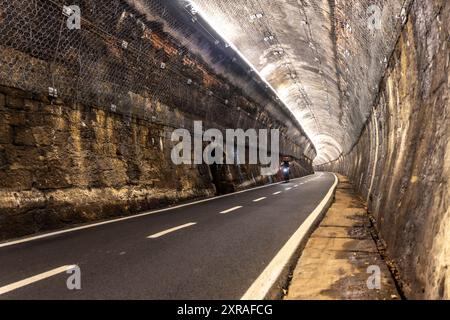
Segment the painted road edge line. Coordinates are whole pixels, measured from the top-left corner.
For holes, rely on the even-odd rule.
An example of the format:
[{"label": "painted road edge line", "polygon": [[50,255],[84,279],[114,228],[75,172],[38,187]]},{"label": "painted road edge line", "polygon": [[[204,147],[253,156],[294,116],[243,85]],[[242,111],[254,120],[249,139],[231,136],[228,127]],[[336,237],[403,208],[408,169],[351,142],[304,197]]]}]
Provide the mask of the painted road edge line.
[{"label": "painted road edge line", "polygon": [[241,300],[261,300],[266,299],[283,273],[289,265],[291,259],[304,239],[308,234],[310,230],[321,215],[327,208],[333,196],[338,183],[338,177],[334,174],[335,181],[325,196],[319,204],[286,243],[250,287],[247,291],[241,298]]},{"label": "painted road edge line", "polygon": [[235,207],[225,210],[221,212],[220,213],[220,214],[224,214],[237,210],[242,208],[244,206],[235,206]]},{"label": "painted road edge line", "polygon": [[[265,188],[282,184],[284,182],[278,182],[240,191],[224,195],[208,198],[187,203],[165,208],[149,211],[134,215],[115,219],[98,222],[80,226],[47,233],[15,240],[7,240],[6,242],[0,243],[0,248],[6,247],[41,239],[63,234],[96,227],[109,224],[138,218],[155,214],[169,211],[197,204],[211,201],[243,193]],[[311,175],[306,176],[294,179],[292,180],[300,180],[310,176]]]},{"label": "painted road edge line", "polygon": [[195,222],[190,222],[192,223],[187,223],[179,226],[168,229],[154,234],[147,237],[149,239],[155,239],[163,236],[170,233],[192,226],[198,224]]},{"label": "painted road edge line", "polygon": [[267,197],[263,197],[253,200],[253,202],[257,202],[267,199]]},{"label": "painted road edge line", "polygon": [[0,287],[0,295],[4,294],[31,284],[48,278],[56,275],[62,273],[66,272],[75,268],[77,266],[75,265],[65,265],[37,275],[24,279],[2,287]]}]

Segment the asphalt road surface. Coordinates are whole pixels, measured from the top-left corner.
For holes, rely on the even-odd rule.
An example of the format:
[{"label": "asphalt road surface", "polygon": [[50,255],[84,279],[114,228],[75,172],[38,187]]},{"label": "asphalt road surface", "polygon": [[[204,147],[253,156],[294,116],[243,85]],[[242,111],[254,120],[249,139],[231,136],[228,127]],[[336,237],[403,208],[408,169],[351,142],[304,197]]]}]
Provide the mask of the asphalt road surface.
[{"label": "asphalt road surface", "polygon": [[[163,211],[119,221],[14,244],[0,244],[0,299],[240,299],[278,252],[325,196],[334,182],[334,175],[327,173],[318,173],[313,175],[294,180],[288,183],[276,184]],[[80,272],[81,290],[69,290],[66,283],[71,274],[66,273],[68,266],[78,265]],[[72,277],[70,283],[77,283]]]}]

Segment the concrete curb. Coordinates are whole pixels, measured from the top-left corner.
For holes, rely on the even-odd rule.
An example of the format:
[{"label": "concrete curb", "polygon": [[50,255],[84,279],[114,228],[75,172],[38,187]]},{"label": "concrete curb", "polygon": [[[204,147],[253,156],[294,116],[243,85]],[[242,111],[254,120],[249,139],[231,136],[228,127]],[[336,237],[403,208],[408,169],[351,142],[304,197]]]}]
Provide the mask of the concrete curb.
[{"label": "concrete curb", "polygon": [[365,202],[355,191],[346,178],[338,175],[339,182],[334,200],[325,216],[318,225],[309,238],[291,274],[289,285],[283,299],[292,301],[299,300],[396,300],[401,296],[386,262],[382,254],[384,248],[376,240],[377,234],[369,219]]},{"label": "concrete curb", "polygon": [[333,202],[336,189],[339,182],[338,177],[333,173],[335,181],[324,198],[286,243],[248,290],[242,297],[241,300],[270,300],[282,298],[282,288],[287,284],[290,271],[295,267],[295,263],[306,244],[310,236],[317,227],[323,218]]}]

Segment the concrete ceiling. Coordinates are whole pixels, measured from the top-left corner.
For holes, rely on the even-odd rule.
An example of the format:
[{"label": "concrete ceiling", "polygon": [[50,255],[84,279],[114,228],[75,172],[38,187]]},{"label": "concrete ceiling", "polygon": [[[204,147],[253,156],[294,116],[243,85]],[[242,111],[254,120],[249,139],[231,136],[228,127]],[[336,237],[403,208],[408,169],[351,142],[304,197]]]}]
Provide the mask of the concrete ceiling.
[{"label": "concrete ceiling", "polygon": [[[409,0],[227,0],[197,0],[191,1],[197,13],[203,16],[235,49],[239,50],[272,86],[303,127],[313,142],[318,152],[315,163],[319,164],[333,160],[339,157],[341,153],[349,151],[358,138],[364,123],[370,115],[372,108],[372,102],[378,91],[378,84],[387,64],[405,17]],[[379,15],[379,20],[372,20]]]}]

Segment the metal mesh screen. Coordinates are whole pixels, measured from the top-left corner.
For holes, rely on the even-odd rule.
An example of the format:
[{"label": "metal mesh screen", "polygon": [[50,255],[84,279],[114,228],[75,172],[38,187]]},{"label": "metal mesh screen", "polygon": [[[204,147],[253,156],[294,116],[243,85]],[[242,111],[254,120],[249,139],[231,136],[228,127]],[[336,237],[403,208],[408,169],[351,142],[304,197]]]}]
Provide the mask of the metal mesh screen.
[{"label": "metal mesh screen", "polygon": [[[119,112],[129,116],[134,115],[157,121],[164,120],[164,124],[170,125],[170,119],[157,119],[159,113],[155,112],[156,100],[182,108],[187,104],[197,107],[193,110],[202,116],[207,110],[207,106],[220,104],[224,111],[231,106],[226,90],[210,90],[205,84],[208,72],[193,71],[190,65],[200,63],[188,53],[189,40],[184,41],[182,45],[167,32],[170,28],[171,33],[182,33],[184,39],[188,39],[194,34],[195,30],[187,27],[167,11],[164,1],[153,0],[145,1],[99,0],[0,0],[0,84],[22,89],[31,92],[61,98],[68,101],[109,108],[114,112]],[[81,29],[68,29],[67,22],[69,17],[65,6],[77,5],[81,10]],[[164,16],[164,21],[158,17]]]}]

